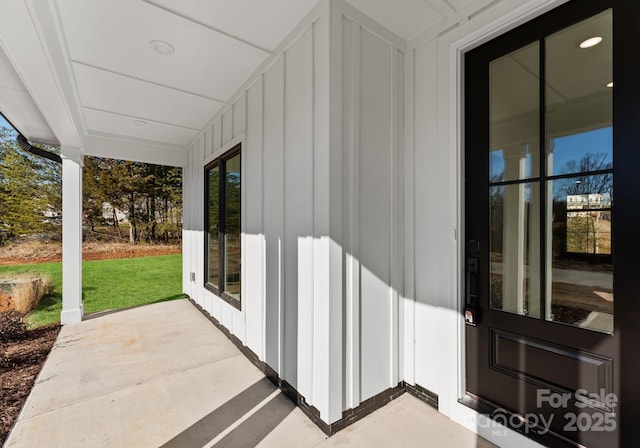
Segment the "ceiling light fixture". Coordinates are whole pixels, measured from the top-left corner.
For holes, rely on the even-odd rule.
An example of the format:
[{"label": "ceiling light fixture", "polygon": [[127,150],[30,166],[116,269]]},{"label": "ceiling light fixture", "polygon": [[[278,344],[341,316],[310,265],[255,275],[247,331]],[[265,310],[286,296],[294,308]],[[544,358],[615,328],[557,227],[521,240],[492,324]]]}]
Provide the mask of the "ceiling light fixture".
[{"label": "ceiling light fixture", "polygon": [[175,53],[175,48],[169,43],[165,41],[159,40],[150,40],[149,45],[153,50],[162,55],[166,56],[171,55]]},{"label": "ceiling light fixture", "polygon": [[135,119],[137,120],[132,120],[133,124],[143,127],[147,125],[147,122],[143,120]]},{"label": "ceiling light fixture", "polygon": [[614,84],[613,85],[613,81],[612,81],[608,83],[607,82],[606,87],[611,88],[612,88]]},{"label": "ceiling light fixture", "polygon": [[583,41],[579,44],[579,47],[583,49],[590,48],[602,42],[603,38],[599,36],[595,36],[587,39]]}]

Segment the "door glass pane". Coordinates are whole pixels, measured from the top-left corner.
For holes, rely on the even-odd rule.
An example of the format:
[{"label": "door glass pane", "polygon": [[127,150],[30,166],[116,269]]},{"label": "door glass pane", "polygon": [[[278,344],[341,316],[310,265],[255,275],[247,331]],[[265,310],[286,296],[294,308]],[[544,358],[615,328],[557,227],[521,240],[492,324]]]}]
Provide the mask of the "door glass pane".
[{"label": "door glass pane", "polygon": [[219,166],[215,166],[208,171],[208,220],[207,243],[208,252],[207,257],[208,262],[207,277],[207,282],[215,288],[219,288],[219,203]]},{"label": "door glass pane", "polygon": [[[612,168],[613,151],[612,136],[612,97],[613,83],[612,62],[613,58],[612,25],[612,14],[610,9],[602,13],[548,37],[545,42],[546,68],[545,86],[547,150],[547,175],[555,175],[594,171]],[[595,44],[588,47],[588,38]]]},{"label": "door glass pane", "polygon": [[240,167],[240,154],[238,154],[225,161],[225,207],[224,214],[225,218],[224,249],[224,270],[225,274],[224,283],[224,291],[229,295],[239,300],[240,296],[241,256],[241,239],[240,235],[241,227],[241,190]]},{"label": "door glass pane", "polygon": [[566,323],[594,330],[613,333],[613,270],[611,245],[612,239],[612,226],[613,174],[579,176],[549,181],[547,191],[552,197],[552,206],[548,210],[548,232],[553,236],[550,244],[547,271],[547,296],[551,298],[546,314],[548,320]]},{"label": "door glass pane", "polygon": [[553,205],[547,208],[547,234],[553,236],[547,247],[547,295],[550,299],[545,311],[547,319],[609,333],[613,332],[613,269],[611,247],[613,187],[613,174],[588,175],[589,172],[613,170],[612,61],[612,12],[608,10],[548,37],[545,42],[546,66],[545,81],[547,136],[546,164],[548,175],[576,174],[571,177],[548,182],[547,201]]},{"label": "door glass pane", "polygon": [[490,188],[490,302],[492,308],[523,315],[540,317],[540,199],[539,182],[494,186]]},{"label": "door glass pane", "polygon": [[490,63],[490,173],[490,182],[531,178],[539,176],[539,104],[540,100],[539,87],[539,43],[536,42],[513,52]]}]

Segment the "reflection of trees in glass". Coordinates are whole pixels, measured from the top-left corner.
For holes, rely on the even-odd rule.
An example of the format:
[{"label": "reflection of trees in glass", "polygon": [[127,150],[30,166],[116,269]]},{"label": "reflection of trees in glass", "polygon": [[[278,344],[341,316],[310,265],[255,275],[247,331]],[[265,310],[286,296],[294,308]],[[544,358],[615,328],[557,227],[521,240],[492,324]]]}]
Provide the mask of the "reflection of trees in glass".
[{"label": "reflection of trees in glass", "polygon": [[[574,253],[611,254],[611,207],[613,195],[613,173],[603,174],[582,174],[556,182],[562,187],[555,190],[554,201],[564,209],[566,218],[566,252]],[[612,165],[607,154],[599,153],[588,153],[578,160],[569,161],[563,168],[561,172],[566,173],[587,173],[612,169]]]},{"label": "reflection of trees in glass", "polygon": [[[613,186],[611,173],[602,175],[584,175],[576,177],[575,183],[571,184],[567,184],[566,195],[593,194],[607,194],[611,195]],[[588,173],[596,171],[607,170],[612,168],[612,164],[609,160],[609,155],[602,153],[588,153],[578,160],[572,160],[566,163],[561,172],[562,174],[577,173]]]},{"label": "reflection of trees in glass", "polygon": [[241,168],[240,153],[234,150],[234,154],[227,158],[223,157],[213,162],[207,169],[208,194],[207,201],[208,220],[206,226],[208,233],[208,283],[216,289],[216,293],[223,293],[239,300],[241,289],[240,281],[241,271]]},{"label": "reflection of trees in glass", "polygon": [[240,164],[240,155],[238,154],[225,161],[225,179],[224,193],[225,197],[224,222],[225,240],[224,238],[225,250],[225,285],[224,289],[230,295],[239,298],[240,290],[241,264],[241,187]]},{"label": "reflection of trees in glass", "polygon": [[225,226],[227,234],[233,234],[240,233],[240,225],[241,191],[240,174],[236,172],[226,172],[225,195],[226,196],[225,203]]},{"label": "reflection of trees in glass", "polygon": [[217,234],[218,230],[219,202],[219,167],[215,167],[209,171],[209,184],[208,201],[209,211],[208,209],[209,217],[209,232]]},{"label": "reflection of trees in glass", "polygon": [[219,244],[218,240],[219,236],[219,166],[215,166],[209,171],[208,186],[208,282],[217,288],[219,285]]},{"label": "reflection of trees in glass", "polygon": [[[505,185],[494,185],[489,190],[490,220],[490,250],[492,254],[501,254],[503,249],[503,226],[504,200]],[[491,176],[490,182],[500,182],[502,179],[502,174],[499,174]]]}]

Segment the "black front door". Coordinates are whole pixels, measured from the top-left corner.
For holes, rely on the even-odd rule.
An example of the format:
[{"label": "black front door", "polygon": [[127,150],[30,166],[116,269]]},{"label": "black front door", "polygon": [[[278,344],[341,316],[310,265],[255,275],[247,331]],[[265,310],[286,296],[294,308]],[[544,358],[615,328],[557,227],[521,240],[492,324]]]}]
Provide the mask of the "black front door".
[{"label": "black front door", "polygon": [[465,144],[466,320],[466,366],[467,402],[509,426],[546,444],[578,444],[596,447],[623,446],[632,428],[623,426],[635,418],[637,388],[627,370],[637,368],[637,361],[624,355],[636,346],[640,315],[635,282],[640,264],[634,256],[640,204],[639,159],[632,114],[637,108],[638,88],[627,73],[634,70],[630,43],[623,36],[637,35],[639,7],[628,1],[575,0],[465,55]]}]

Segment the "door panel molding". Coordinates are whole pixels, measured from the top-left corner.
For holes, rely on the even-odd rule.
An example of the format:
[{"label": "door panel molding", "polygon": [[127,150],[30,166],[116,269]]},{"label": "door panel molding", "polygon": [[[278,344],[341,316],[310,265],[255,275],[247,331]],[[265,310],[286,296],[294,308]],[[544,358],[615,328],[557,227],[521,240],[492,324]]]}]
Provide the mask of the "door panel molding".
[{"label": "door panel molding", "polygon": [[[557,393],[568,393],[574,396],[579,389],[586,389],[589,393],[606,395],[613,392],[613,359],[592,353],[494,328],[490,328],[492,345],[490,367],[496,370],[522,380]],[[576,371],[580,372],[580,379],[567,373]],[[606,403],[597,402],[597,407],[606,409]],[[554,369],[550,370],[544,366],[554,365]],[[522,359],[526,359],[527,363],[523,363]]]}]

